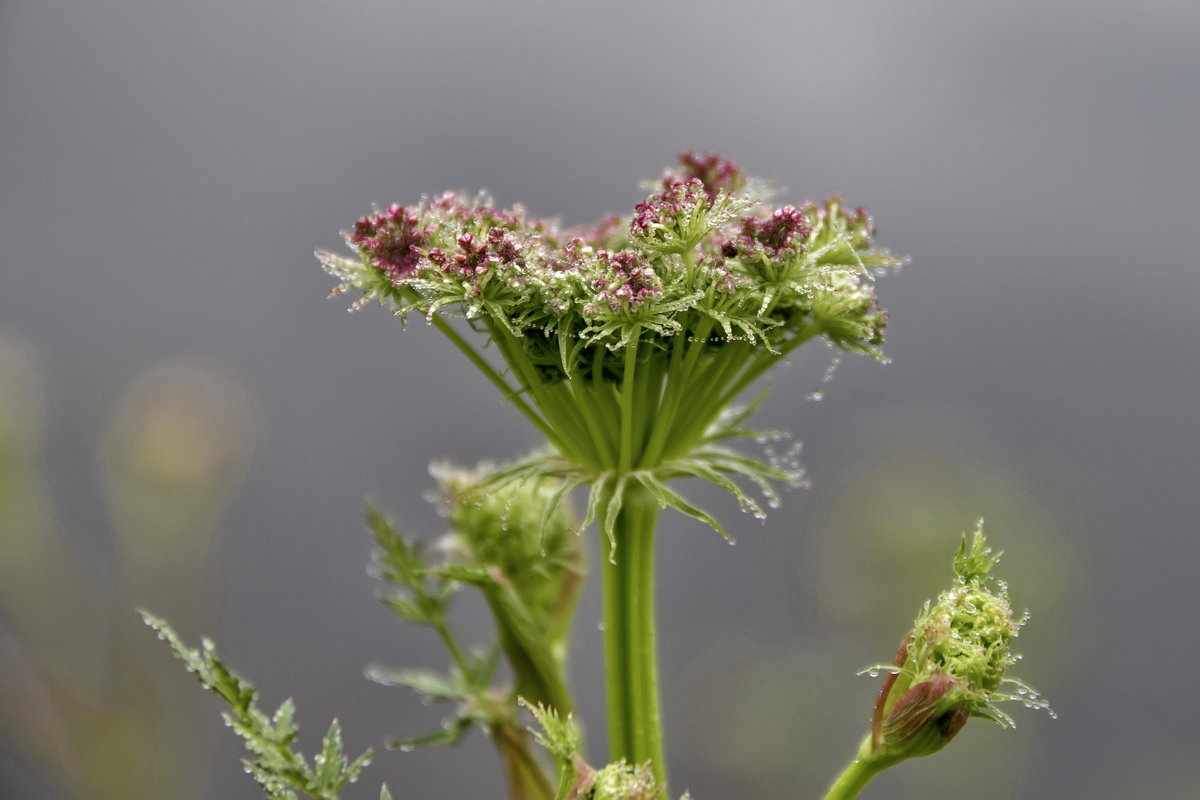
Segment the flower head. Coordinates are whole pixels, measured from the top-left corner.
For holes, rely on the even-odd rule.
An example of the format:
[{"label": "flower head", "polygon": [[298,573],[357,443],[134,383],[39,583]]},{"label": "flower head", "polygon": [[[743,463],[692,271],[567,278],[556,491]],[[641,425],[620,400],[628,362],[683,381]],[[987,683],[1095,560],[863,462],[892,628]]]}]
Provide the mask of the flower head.
[{"label": "flower head", "polygon": [[[686,153],[627,218],[606,217],[593,226],[564,232],[518,207],[497,208],[488,197],[448,193],[412,206],[391,206],[362,218],[347,238],[356,258],[318,251],[323,267],[342,281],[339,292],[354,288],[404,314],[416,311],[440,327],[543,434],[562,461],[550,471],[597,487],[602,476],[632,473],[661,501],[716,525],[714,520],[665,487],[665,480],[691,474],[732,490],[731,474],[759,483],[788,478],[786,473],[717,446],[712,430],[732,402],[764,372],[808,340],[823,339],[841,349],[879,355],[887,317],[875,300],[875,273],[902,261],[876,246],[869,214],[847,210],[840,200],[769,207],[737,164],[714,154]],[[476,352],[443,318],[457,312],[489,340],[488,352]],[[739,427],[717,437],[745,435]]]},{"label": "flower head", "polygon": [[[318,251],[325,268],[343,280],[341,290],[356,287],[403,312],[415,310],[427,315],[455,310],[521,338],[535,329],[572,342],[621,348],[631,341],[630,320],[665,346],[674,335],[694,336],[714,322],[724,339],[748,338],[773,351],[805,328],[845,349],[877,352],[886,316],[876,307],[872,271],[896,266],[903,261],[874,246],[872,218],[863,210],[848,211],[839,199],[770,208],[746,189],[753,184],[733,161],[689,151],[681,154],[678,169],[666,172],[657,191],[638,204],[624,223],[612,215],[589,227],[561,234],[553,223],[531,217],[519,206],[497,209],[486,196],[467,198],[451,192],[412,206],[393,205],[360,218],[347,238],[359,261]],[[607,323],[613,314],[627,319],[617,329]]]}]

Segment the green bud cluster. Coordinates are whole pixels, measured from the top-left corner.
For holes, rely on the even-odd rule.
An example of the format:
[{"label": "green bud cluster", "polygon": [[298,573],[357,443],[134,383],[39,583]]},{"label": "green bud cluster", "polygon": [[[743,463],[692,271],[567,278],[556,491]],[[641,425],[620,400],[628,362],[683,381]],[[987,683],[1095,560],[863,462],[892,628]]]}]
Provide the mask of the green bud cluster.
[{"label": "green bud cluster", "polygon": [[[557,482],[547,478],[496,483],[489,480],[495,467],[488,463],[465,469],[442,463],[430,468],[439,486],[428,497],[449,521],[449,529],[430,549],[400,534],[382,515],[371,510],[367,518],[379,549],[375,556],[375,573],[390,586],[380,599],[407,622],[432,628],[444,642],[453,660],[449,671],[371,666],[366,675],[379,683],[410,688],[429,701],[454,704],[455,710],[435,733],[396,740],[393,745],[407,750],[418,746],[457,744],[472,728],[481,728],[492,738],[504,767],[510,797],[528,800],[549,799],[552,787],[540,764],[532,756],[527,736],[519,721],[518,698],[570,721],[573,704],[567,677],[569,630],[583,585],[583,547],[564,505],[550,500],[558,491]],[[467,648],[461,642],[448,612],[453,599],[466,587],[479,592],[492,614],[496,638],[487,648]],[[498,671],[502,655],[511,673],[512,685],[501,684]]]},{"label": "green bud cluster", "polygon": [[543,637],[558,644],[565,639],[582,582],[583,548],[572,521],[561,504],[551,504],[559,483],[548,479],[484,485],[496,466],[485,462],[474,468],[462,468],[441,461],[430,468],[440,490],[433,497],[450,524],[450,531],[442,538],[443,549],[457,567],[482,571],[490,580],[511,588]]},{"label": "green bud cluster", "polygon": [[[430,497],[451,524],[432,553],[402,536],[379,513],[371,512],[368,519],[377,544],[376,569],[378,576],[395,588],[384,595],[382,600],[408,622],[430,626],[448,643],[460,674],[469,677],[470,690],[456,693],[480,708],[491,704],[493,659],[484,658],[477,672],[475,659],[459,645],[446,616],[450,602],[462,586],[478,590],[490,608],[496,624],[497,644],[513,671],[516,695],[569,714],[572,704],[566,680],[566,665],[569,631],[583,586],[583,546],[562,503],[550,508],[550,499],[557,487],[549,478],[507,482],[484,489],[495,465],[484,463],[470,469],[442,463],[430,468],[439,485]],[[393,670],[381,669],[371,673],[387,683],[411,684],[409,670],[398,681]]]},{"label": "green bud cluster", "polygon": [[648,766],[634,767],[627,764],[622,760],[608,765],[596,772],[586,792],[579,795],[590,800],[661,800],[662,795]]},{"label": "green bud cluster", "polygon": [[1019,628],[1010,604],[1006,584],[998,582],[992,587],[987,574],[998,558],[987,549],[982,534],[976,534],[968,551],[965,536],[955,562],[956,580],[951,588],[941,593],[933,606],[927,605],[915,623],[908,648],[908,657],[915,683],[942,674],[952,676],[959,684],[959,691],[981,702],[998,689],[1008,670],[1018,660],[1010,648]]},{"label": "green bud cluster", "polygon": [[1032,689],[1007,675],[1019,658],[1011,648],[1024,619],[1015,619],[1005,583],[990,579],[990,571],[1000,556],[988,548],[980,526],[970,541],[964,536],[954,562],[955,582],[931,604],[927,602],[891,666],[873,668],[889,672],[877,699],[871,738],[865,747],[871,759],[884,764],[933,753],[945,746],[972,716],[990,719],[1005,728],[1014,723],[995,703],[1006,700],[1019,700],[1029,707],[1047,708],[1045,703]]}]

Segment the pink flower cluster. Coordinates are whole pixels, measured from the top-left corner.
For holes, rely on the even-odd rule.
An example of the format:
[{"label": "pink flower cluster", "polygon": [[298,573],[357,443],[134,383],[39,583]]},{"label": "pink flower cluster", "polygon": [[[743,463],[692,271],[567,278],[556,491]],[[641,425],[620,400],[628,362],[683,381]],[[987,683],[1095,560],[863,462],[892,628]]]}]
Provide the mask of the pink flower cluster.
[{"label": "pink flower cluster", "polygon": [[[395,204],[358,220],[349,238],[366,260],[386,275],[393,285],[400,285],[424,265],[433,265],[448,274],[470,280],[500,266],[520,263],[530,244],[529,237],[552,233],[547,222],[528,218],[522,208],[497,209],[484,205],[467,205],[454,193],[446,193],[430,202],[427,207],[407,208]],[[460,230],[450,246],[439,234],[450,224]],[[434,246],[437,239],[442,246]]]},{"label": "pink flower cluster", "polygon": [[804,241],[812,229],[805,214],[793,206],[785,206],[774,210],[767,218],[747,217],[742,220],[741,232],[735,241],[726,246],[726,255],[731,257],[740,252],[746,254],[757,252],[763,252],[771,258],[776,258],[785,253],[795,253],[804,247]]},{"label": "pink flower cluster", "polygon": [[598,292],[594,301],[605,304],[614,312],[635,306],[649,296],[658,294],[660,290],[657,284],[654,271],[640,254],[627,250],[614,253],[601,249],[596,255],[597,261],[607,266],[606,277],[593,279],[592,288]]},{"label": "pink flower cluster", "polygon": [[395,285],[417,269],[421,258],[420,248],[424,246],[433,229],[431,224],[422,225],[421,217],[412,210],[393,203],[385,210],[362,217],[357,221],[349,238],[362,254],[387,276]]},{"label": "pink flower cluster", "polygon": [[684,219],[709,203],[710,197],[704,183],[695,177],[669,183],[662,192],[655,194],[635,206],[634,214],[630,224],[631,234],[646,237],[653,237],[658,230],[674,228]]},{"label": "pink flower cluster", "polygon": [[746,184],[746,179],[739,165],[734,161],[721,158],[718,154],[712,153],[698,154],[692,151],[684,151],[677,156],[683,171],[676,173],[668,172],[663,175],[662,184],[664,189],[669,189],[672,185],[694,179],[700,180],[710,199],[714,198],[719,191],[731,194],[741,190]]}]

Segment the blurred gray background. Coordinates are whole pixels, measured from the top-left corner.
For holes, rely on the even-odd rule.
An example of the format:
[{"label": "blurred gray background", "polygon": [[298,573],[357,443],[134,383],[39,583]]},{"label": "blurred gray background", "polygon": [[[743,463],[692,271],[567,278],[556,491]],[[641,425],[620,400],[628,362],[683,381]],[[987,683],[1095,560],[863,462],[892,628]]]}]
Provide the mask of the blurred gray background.
[{"label": "blurred gray background", "polygon": [[[855,671],[890,657],[921,601],[945,585],[955,538],[984,516],[1017,605],[1031,609],[1020,673],[1049,696],[1060,719],[1014,707],[1015,733],[973,722],[945,754],[889,771],[863,797],[1195,798],[1197,612],[1200,366],[1195,229],[1200,208],[1200,4],[1184,2],[831,3],[284,3],[10,0],[0,3],[0,439],[7,449],[0,571],[0,798],[255,798],[212,700],[134,620],[134,605],[171,617],[190,641],[207,632],[273,704],[294,695],[308,750],[333,715],[354,749],[435,727],[443,711],[361,678],[367,662],[442,666],[433,636],[404,628],[373,600],[361,506],[369,495],[413,533],[434,537],[442,524],[424,500],[430,459],[507,458],[537,443],[527,426],[432,328],[400,324],[375,306],[351,317],[311,255],[374,203],[413,202],[423,193],[480,188],[571,225],[630,208],[681,148],[716,150],[785,186],[792,202],[836,191],[875,213],[880,242],[914,261],[878,289],[892,316],[887,366],[851,357],[816,403],[830,352],[815,347],[778,372],[760,421],[794,431],[813,482],[760,525],[722,497],[695,489],[738,533],[734,549],[691,520],[664,518],[660,554],[660,632],[672,786],[703,800],[817,797],[867,726],[875,683]],[[375,797],[384,779],[399,798],[500,797],[500,769],[478,733],[456,751],[382,752],[347,798]],[[576,626],[575,680],[596,762],[604,759],[600,609],[593,585]],[[481,607],[460,608],[466,628],[485,634]]]}]

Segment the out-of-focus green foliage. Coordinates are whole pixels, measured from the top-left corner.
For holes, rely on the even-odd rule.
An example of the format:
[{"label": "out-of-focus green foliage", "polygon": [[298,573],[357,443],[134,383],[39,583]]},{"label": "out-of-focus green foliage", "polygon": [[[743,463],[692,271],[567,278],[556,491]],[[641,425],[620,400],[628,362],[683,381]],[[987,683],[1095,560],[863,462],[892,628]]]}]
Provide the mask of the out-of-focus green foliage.
[{"label": "out-of-focus green foliage", "polygon": [[[253,428],[244,389],[220,371],[187,362],[169,362],[150,368],[125,389],[106,419],[97,450],[83,453],[84,460],[99,459],[98,480],[109,516],[84,530],[66,531],[59,523],[42,458],[49,431],[63,428],[55,417],[65,411],[50,401],[30,348],[17,342],[0,338],[0,748],[57,796],[95,800],[127,800],[132,797],[206,798],[203,764],[209,749],[206,736],[184,721],[195,717],[202,700],[170,689],[173,672],[139,630],[131,610],[140,603],[162,608],[190,627],[211,624],[213,555],[225,511],[240,484],[252,446]],[[95,559],[98,539],[109,540],[112,562]]]}]

